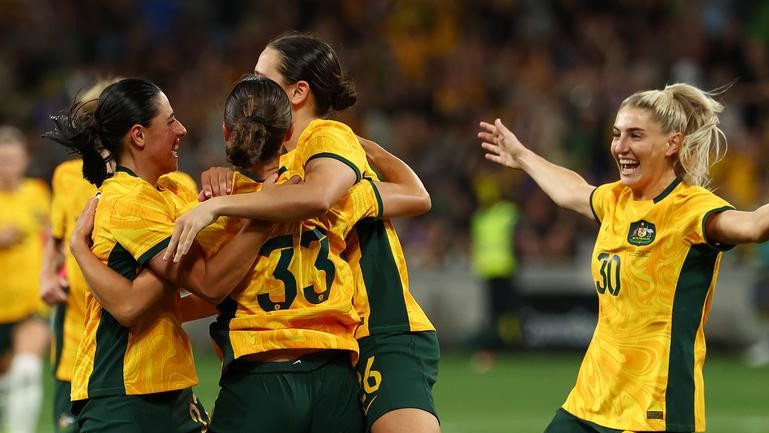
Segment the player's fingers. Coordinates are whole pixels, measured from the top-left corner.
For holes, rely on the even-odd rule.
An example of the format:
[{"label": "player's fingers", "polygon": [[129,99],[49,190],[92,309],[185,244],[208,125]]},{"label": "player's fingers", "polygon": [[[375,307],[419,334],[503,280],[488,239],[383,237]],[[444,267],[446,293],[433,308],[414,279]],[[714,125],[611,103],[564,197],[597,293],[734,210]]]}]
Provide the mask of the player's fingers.
[{"label": "player's fingers", "polygon": [[165,250],[163,257],[163,261],[168,261],[171,257],[175,255],[175,252],[180,239],[181,231],[182,220],[178,220],[174,226],[172,233],[171,239],[168,245]]},{"label": "player's fingers", "polygon": [[195,235],[189,226],[185,226],[181,238],[180,246],[177,250],[174,259],[174,263],[179,263],[184,255],[188,252],[190,248]]},{"label": "player's fingers", "polygon": [[486,132],[493,133],[495,129],[495,125],[484,121],[479,122],[479,126],[482,130]]},{"label": "player's fingers", "polygon": [[492,153],[488,153],[484,155],[486,159],[499,164],[503,165],[507,165],[506,159],[504,157],[497,154]]},{"label": "player's fingers", "polygon": [[483,142],[482,144],[481,142],[481,147],[485,150],[491,153],[497,154],[501,153],[500,148],[501,147],[497,145],[492,143],[487,142]]},{"label": "player's fingers", "polygon": [[225,178],[226,190],[228,195],[232,193],[232,190],[233,176],[229,175],[228,174]]},{"label": "player's fingers", "polygon": [[500,133],[504,133],[511,134],[513,133],[502,123],[501,119],[497,118],[494,123],[495,127],[499,130]]},{"label": "player's fingers", "polygon": [[485,132],[479,132],[477,135],[480,140],[487,142],[494,142],[495,138],[495,135]]}]

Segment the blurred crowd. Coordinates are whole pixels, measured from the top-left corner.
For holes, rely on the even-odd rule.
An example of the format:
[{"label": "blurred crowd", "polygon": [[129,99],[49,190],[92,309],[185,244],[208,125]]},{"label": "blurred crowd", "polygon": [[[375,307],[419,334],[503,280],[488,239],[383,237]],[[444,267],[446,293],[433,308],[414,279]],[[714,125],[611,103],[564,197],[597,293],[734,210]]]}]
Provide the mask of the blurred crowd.
[{"label": "blurred crowd", "polygon": [[608,149],[612,120],[621,99],[636,91],[683,80],[709,90],[730,86],[719,98],[727,105],[721,123],[730,143],[727,158],[718,167],[714,186],[738,208],[752,208],[769,200],[767,172],[769,139],[769,3],[758,0],[627,0],[605,1],[563,0],[303,0],[291,1],[79,0],[0,0],[0,122],[18,125],[30,135],[35,158],[32,175],[49,178],[54,166],[67,157],[60,148],[38,138],[51,125],[48,116],[66,106],[76,93],[100,77],[142,76],[161,85],[189,132],[180,151],[182,169],[195,176],[207,166],[225,164],[220,127],[224,97],[232,82],[252,68],[267,41],[289,29],[312,32],[332,43],[357,87],[360,99],[353,108],[336,115],[359,133],[385,145],[417,169],[433,196],[433,209],[429,216],[403,222],[400,232],[413,267],[466,266],[469,247],[469,222],[485,182],[477,182],[479,176],[493,176],[503,195],[521,208],[517,240],[520,260],[570,261],[578,254],[581,237],[592,238],[594,225],[558,211],[530,180],[511,171],[501,172],[484,160],[476,135],[478,121],[502,117],[525,144],[554,162],[568,165],[596,184],[618,177]]}]

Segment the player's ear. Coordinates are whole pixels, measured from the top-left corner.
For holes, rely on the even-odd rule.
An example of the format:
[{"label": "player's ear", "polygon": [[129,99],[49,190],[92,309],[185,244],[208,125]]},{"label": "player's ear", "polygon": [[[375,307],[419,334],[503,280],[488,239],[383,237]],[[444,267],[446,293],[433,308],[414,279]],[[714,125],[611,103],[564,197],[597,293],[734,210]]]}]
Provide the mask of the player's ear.
[{"label": "player's ear", "polygon": [[309,83],[303,80],[300,80],[295,83],[289,88],[287,93],[290,101],[292,105],[300,105],[307,101],[310,95],[311,91]]},{"label": "player's ear", "polygon": [[668,138],[667,145],[667,149],[664,156],[671,156],[675,155],[679,151],[682,140],[682,134],[679,132],[675,132]]},{"label": "player's ear", "polygon": [[144,127],[138,124],[134,124],[129,131],[129,137],[132,143],[136,146],[140,148],[144,148],[146,143],[146,138],[144,132]]}]

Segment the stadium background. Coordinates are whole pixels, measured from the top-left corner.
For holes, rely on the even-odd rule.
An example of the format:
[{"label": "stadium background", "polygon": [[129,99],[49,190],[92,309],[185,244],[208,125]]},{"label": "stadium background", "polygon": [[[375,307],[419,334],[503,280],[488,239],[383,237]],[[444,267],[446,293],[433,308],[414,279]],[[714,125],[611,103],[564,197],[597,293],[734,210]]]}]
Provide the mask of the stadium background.
[{"label": "stadium background", "polygon": [[[728,106],[721,120],[730,144],[727,159],[715,170],[718,192],[740,208],[751,208],[769,200],[767,172],[769,137],[769,3],[764,1],[692,0],[543,1],[539,0],[220,1],[146,0],[0,0],[0,122],[18,125],[29,134],[34,157],[30,174],[49,179],[54,166],[68,155],[38,137],[50,126],[47,116],[67,105],[75,93],[97,79],[116,75],[148,77],[164,89],[189,133],[180,150],[182,169],[196,177],[202,167],[224,163],[220,125],[223,100],[231,83],[253,66],[266,41],[288,29],[313,32],[332,42],[358,88],[359,103],[337,117],[361,133],[387,146],[417,169],[433,196],[433,210],[428,216],[398,222],[411,269],[414,291],[436,323],[444,344],[444,359],[436,396],[446,433],[521,431],[541,431],[567,393],[578,369],[581,349],[592,330],[594,303],[587,261],[595,226],[556,209],[526,177],[496,170],[483,160],[475,134],[477,121],[502,116],[525,144],[554,161],[574,168],[595,184],[617,178],[608,150],[609,131],[618,102],[634,91],[683,80],[708,89],[734,83],[720,99]],[[769,266],[769,255],[761,248],[744,248],[728,254],[708,330],[714,349],[706,370],[710,432],[769,432],[769,368],[746,368],[738,353],[767,332],[758,311],[769,302],[761,284]],[[484,291],[469,269],[469,221],[476,207],[479,179],[492,179],[506,197],[521,208],[518,280],[526,301],[538,307],[537,320],[524,327],[525,347],[498,358],[490,372],[480,373],[469,356],[483,322]],[[201,395],[210,408],[215,391],[216,365],[205,341],[203,323],[191,326],[200,354]],[[39,431],[50,430],[47,408]]]}]

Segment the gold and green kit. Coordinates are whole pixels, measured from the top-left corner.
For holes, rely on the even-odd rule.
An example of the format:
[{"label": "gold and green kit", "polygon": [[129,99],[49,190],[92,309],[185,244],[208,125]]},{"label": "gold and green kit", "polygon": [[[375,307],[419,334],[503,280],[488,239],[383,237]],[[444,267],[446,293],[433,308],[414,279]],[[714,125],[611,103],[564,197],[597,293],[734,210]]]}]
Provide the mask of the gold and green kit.
[{"label": "gold and green kit", "polygon": [[[121,326],[88,291],[85,302],[85,330],[77,355],[72,383],[72,401],[96,397],[151,394],[188,388],[198,383],[190,342],[181,326],[180,297],[178,293],[164,298],[131,329]],[[127,168],[119,167],[117,172],[100,187],[101,197],[96,211],[92,250],[95,255],[111,268],[129,279],[133,279],[148,262],[168,245],[176,218],[197,195],[179,182],[166,178],[153,185],[138,177]]]},{"label": "gold and green kit", "polygon": [[729,246],[719,245],[707,239],[706,228],[710,215],[732,208],[727,202],[705,189],[676,180],[653,200],[633,200],[631,190],[620,182],[598,186],[591,195],[590,202],[600,227],[592,256],[591,269],[599,301],[598,323],[580,369],[576,384],[562,407],[572,415],[608,428],[637,431],[705,431],[704,389],[702,372],[706,351],[704,329],[713,295],[722,253]]},{"label": "gold and green kit", "polygon": [[[347,263],[340,255],[345,245],[344,238],[360,219],[380,217],[382,203],[372,182],[362,182],[350,190],[322,217],[296,222],[276,223],[271,230],[268,240],[263,244],[254,267],[245,280],[219,307],[221,313],[212,329],[212,335],[223,353],[225,365],[241,356],[285,349],[345,350],[353,353],[353,359],[357,359],[358,346],[353,334],[360,320],[352,302],[355,289],[353,275]],[[236,194],[260,190],[262,184],[236,172],[233,184]],[[295,173],[288,171],[283,173],[279,182],[290,179]],[[216,221],[225,227],[232,224]],[[205,232],[202,244],[206,247]]]},{"label": "gold and green kit", "polygon": [[[396,232],[388,219],[367,219],[357,223],[346,239],[347,245],[344,254],[352,270],[356,282],[355,307],[362,320],[354,335],[359,339],[375,333],[430,331],[436,330],[410,292],[406,259]],[[307,163],[316,158],[326,157],[336,159],[346,164],[356,173],[358,181],[363,178],[373,181],[379,180],[376,174],[367,163],[366,155],[352,130],[342,123],[329,120],[314,120],[300,135],[297,146],[289,159],[280,161],[290,172],[303,173]]]}]

